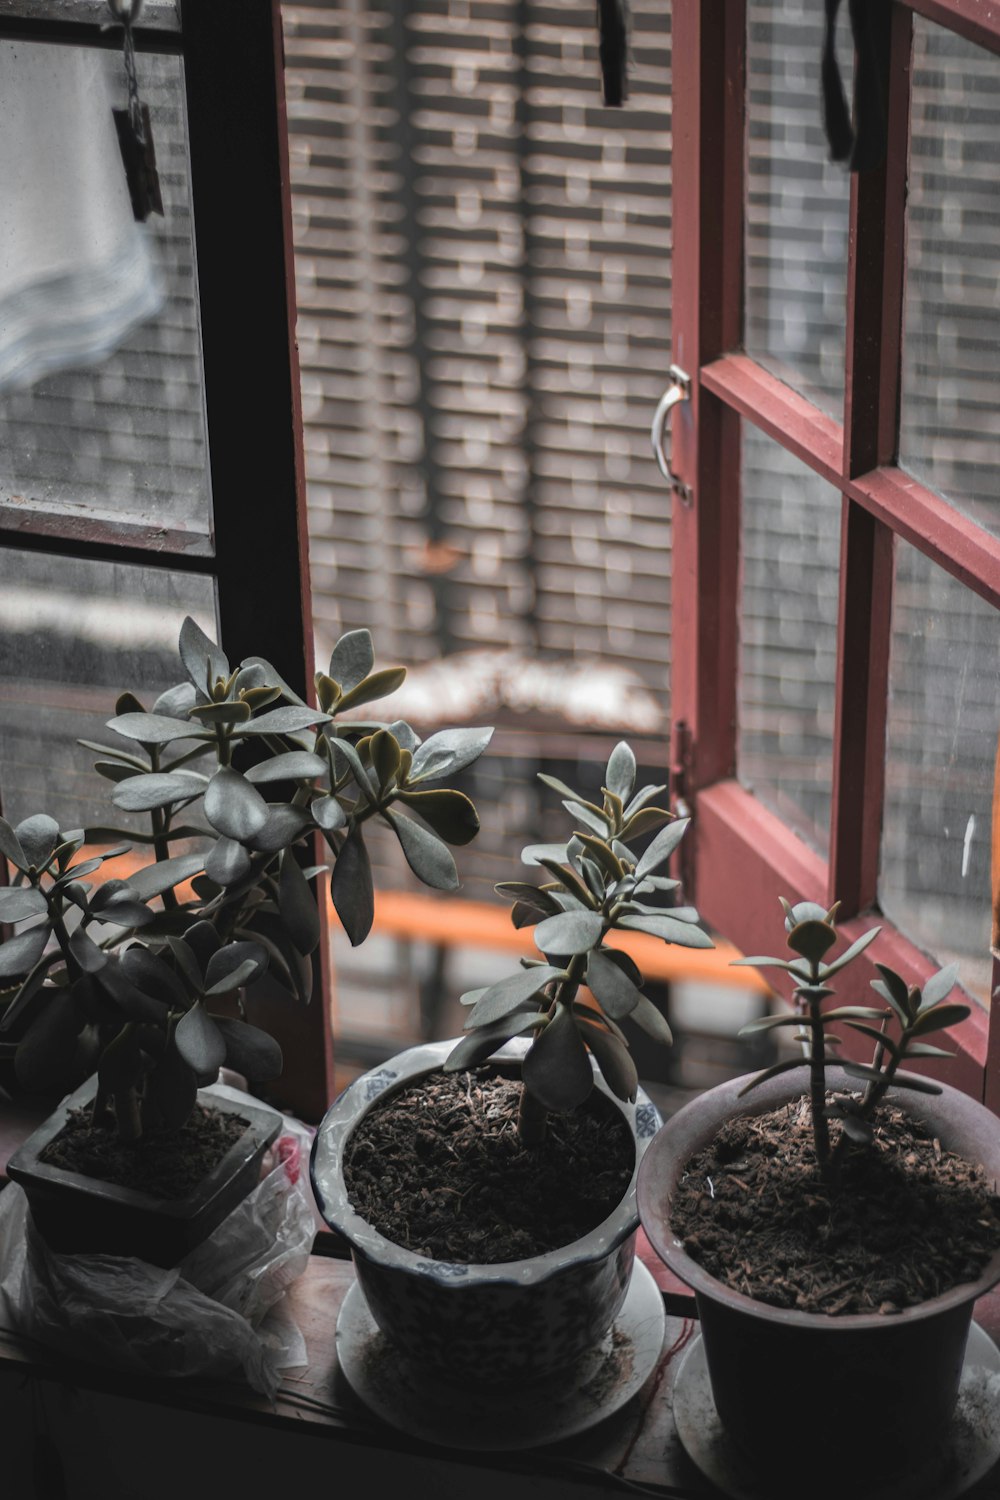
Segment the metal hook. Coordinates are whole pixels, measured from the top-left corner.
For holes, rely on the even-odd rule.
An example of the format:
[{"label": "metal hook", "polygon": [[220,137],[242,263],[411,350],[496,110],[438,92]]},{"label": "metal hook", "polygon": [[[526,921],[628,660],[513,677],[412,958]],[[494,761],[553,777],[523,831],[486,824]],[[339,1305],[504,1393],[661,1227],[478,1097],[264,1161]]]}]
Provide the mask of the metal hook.
[{"label": "metal hook", "polygon": [[671,383],[659,401],[652,420],[651,429],[651,439],[654,455],[661,474],[682,499],[689,501],[691,497],[690,487],[683,483],[672,470],[665,448],[667,421],[670,412],[675,405],[690,398],[690,376],[677,365],[671,365],[669,372]]}]

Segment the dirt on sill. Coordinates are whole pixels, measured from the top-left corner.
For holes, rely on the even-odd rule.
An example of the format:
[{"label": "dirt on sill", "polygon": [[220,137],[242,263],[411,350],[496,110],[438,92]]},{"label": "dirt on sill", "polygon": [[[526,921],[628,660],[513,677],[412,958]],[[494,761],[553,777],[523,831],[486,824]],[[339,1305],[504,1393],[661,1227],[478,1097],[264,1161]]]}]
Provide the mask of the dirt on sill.
[{"label": "dirt on sill", "polygon": [[454,1263],[490,1264],[532,1257],[571,1242],[599,1225],[616,1207],[631,1180],[635,1157],[633,1135],[618,1109],[596,1088],[582,1108],[568,1115],[551,1115],[544,1142],[529,1150],[519,1144],[516,1125],[521,1083],[487,1068],[453,1076],[437,1072],[384,1100],[359,1123],[346,1146],[344,1169],[349,1198],[356,1211],[387,1238],[421,1255]]},{"label": "dirt on sill", "polygon": [[238,1115],[198,1104],[186,1123],[177,1131],[160,1130],[148,1133],[136,1144],[122,1144],[112,1125],[92,1124],[90,1109],[72,1110],[65,1126],[40,1154],[39,1161],[110,1183],[142,1191],[164,1199],[181,1199],[192,1193],[246,1129],[247,1121]]},{"label": "dirt on sill", "polygon": [[[803,1099],[766,1114],[728,1122],[708,1148],[691,1159],[677,1191],[670,1221],[690,1256],[714,1277],[732,1289],[774,1306],[837,1315],[878,1311],[889,1315],[975,1279],[1000,1243],[1000,1200],[981,1167],[945,1150],[929,1132],[896,1106],[881,1106],[874,1115],[874,1147],[849,1146],[836,1185],[822,1182],[813,1148],[808,1100]],[[837,1140],[838,1127],[831,1121],[831,1138]]]}]

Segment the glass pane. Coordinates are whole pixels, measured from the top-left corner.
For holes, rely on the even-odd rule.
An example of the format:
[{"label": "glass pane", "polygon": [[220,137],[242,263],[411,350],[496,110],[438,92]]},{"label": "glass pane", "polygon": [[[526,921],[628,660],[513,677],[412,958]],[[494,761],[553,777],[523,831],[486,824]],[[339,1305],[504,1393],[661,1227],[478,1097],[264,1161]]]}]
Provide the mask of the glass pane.
[{"label": "glass pane", "polygon": [[0,90],[5,124],[0,136],[0,307],[0,500],[18,506],[151,528],[209,533],[209,490],[181,66],[178,58],[138,55],[140,91],[150,107],[165,213],[138,225],[132,217],[112,111],[124,102],[124,67],[118,51],[0,42]]},{"label": "glass pane", "polygon": [[41,554],[0,550],[0,797],[4,816],[13,821],[45,810],[67,829],[108,817],[108,784],[91,768],[95,755],[75,743],[82,737],[110,744],[112,737],[103,725],[114,715],[117,695],[131,689],[148,708],[162,690],[178,680],[177,639],[184,616],[191,613],[208,633],[215,635],[214,583],[209,577],[59,558]]},{"label": "glass pane", "polygon": [[821,854],[828,851],[835,688],[841,499],[837,491],[748,423],[744,426],[741,635],[738,761],[739,779]]},{"label": "glass pane", "polygon": [[[746,286],[745,347],[750,354],[838,420],[843,410],[849,178],[840,165],[830,162],[820,108],[820,61],[824,32],[823,6],[795,0],[750,0],[748,7],[748,53],[749,177],[746,213]],[[846,87],[850,88],[849,36],[839,57]]]},{"label": "glass pane", "polygon": [[996,421],[996,397],[1000,355],[1000,60],[917,16],[915,22],[911,153],[910,157],[900,453],[900,462],[996,534],[1000,534],[1000,430]]},{"label": "glass pane", "polygon": [[990,846],[993,769],[998,729],[996,674],[1000,651],[1000,615],[907,544],[897,541],[884,818],[879,899],[883,912],[919,946],[942,963],[959,960],[963,984],[984,1003],[988,1001],[990,977]]},{"label": "glass pane", "polygon": [[[103,26],[110,24],[107,0],[0,0],[0,21],[8,17],[79,22],[96,22]],[[141,27],[169,31],[179,31],[178,0],[144,0],[141,16]]]}]

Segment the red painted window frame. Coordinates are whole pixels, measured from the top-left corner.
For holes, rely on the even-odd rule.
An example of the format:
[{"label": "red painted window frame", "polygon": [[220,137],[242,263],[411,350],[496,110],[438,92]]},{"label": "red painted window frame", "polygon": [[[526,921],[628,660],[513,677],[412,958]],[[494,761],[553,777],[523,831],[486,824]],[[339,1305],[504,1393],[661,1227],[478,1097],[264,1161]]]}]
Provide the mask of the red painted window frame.
[{"label": "red painted window frame", "polygon": [[[232,660],[263,652],[299,693],[312,687],[313,657],[289,178],[280,0],[178,0],[178,28],[135,27],[137,51],[176,53],[183,59],[213,507],[212,533],[207,546],[165,530],[94,523],[69,529],[62,515],[0,506],[0,547],[209,575],[214,580],[221,641]],[[276,1101],[310,1121],[322,1118],[333,1091],[329,963],[317,957],[313,1000],[307,1007],[279,999],[262,1002],[256,1016],[282,1044],[286,1065],[275,1091]],[[0,38],[120,49],[121,32],[100,22],[2,16]]]},{"label": "red painted window frame", "polygon": [[[896,0],[876,10],[887,31],[888,150],[882,167],[851,178],[844,421],[836,423],[742,352],[743,253],[745,188],[746,0],[673,0],[673,361],[691,376],[691,400],[675,408],[671,466],[690,494],[675,495],[673,514],[673,701],[675,782],[694,812],[685,877],[704,919],[745,951],[758,951],[775,929],[779,898],[841,901],[842,931],[851,937],[872,926],[882,821],[894,535],[899,535],[996,608],[1000,608],[1000,543],[895,466],[899,399],[906,182],[913,14],[918,13],[993,52],[1000,52],[1000,10],[989,0]],[[736,780],[741,422],[752,422],[840,491],[842,500],[840,592],[830,856],[823,860]],[[1000,1024],[994,1008],[975,1011],[951,1036],[958,1053],[943,1076],[992,1107],[1000,1108]],[[917,984],[935,970],[935,963],[885,921],[875,953]],[[845,975],[839,999],[862,998],[875,971],[868,954]]]}]

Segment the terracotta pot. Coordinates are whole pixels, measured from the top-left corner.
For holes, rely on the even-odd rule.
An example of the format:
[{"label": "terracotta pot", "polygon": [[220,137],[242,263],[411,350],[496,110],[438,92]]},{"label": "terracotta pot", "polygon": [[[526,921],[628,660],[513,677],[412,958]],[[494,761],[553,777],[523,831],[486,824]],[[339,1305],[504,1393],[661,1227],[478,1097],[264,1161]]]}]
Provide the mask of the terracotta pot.
[{"label": "terracotta pot", "polygon": [[281,1129],[281,1117],[269,1109],[239,1103],[200,1089],[198,1098],[204,1105],[243,1117],[247,1127],[216,1166],[185,1199],[168,1199],[93,1178],[39,1161],[40,1153],[62,1129],[70,1111],[90,1104],[96,1091],[96,1077],[90,1079],[65,1100],[11,1157],[6,1171],[25,1190],[35,1226],[56,1253],[103,1254],[137,1258],[164,1267],[174,1266],[203,1241],[257,1184],[264,1153]]},{"label": "terracotta pot", "polygon": [[[613,1214],[588,1234],[566,1246],[530,1259],[490,1265],[437,1262],[388,1241],[357,1213],[348,1200],[341,1163],[350,1133],[388,1090],[396,1091],[441,1066],[456,1042],[449,1041],[412,1048],[355,1081],[327,1114],[314,1141],[311,1176],[316,1200],[327,1223],[348,1239],[361,1289],[377,1326],[410,1356],[452,1380],[499,1382],[536,1378],[568,1365],[604,1337],[622,1306],[631,1276],[638,1223],[634,1192],[638,1162],[660,1121],[645,1094],[632,1106],[613,1100],[629,1122],[636,1140],[636,1166],[629,1188]],[[513,1041],[492,1059],[516,1065],[527,1044]],[[613,1099],[596,1070],[596,1086]]]},{"label": "terracotta pot", "polygon": [[[768,1081],[742,1100],[737,1095],[749,1078],[734,1079],[699,1096],[670,1119],[649,1146],[639,1175],[638,1202],[642,1225],[659,1256],[695,1293],[714,1402],[727,1435],[752,1463],[764,1465],[772,1475],[812,1473],[818,1451],[836,1460],[838,1474],[849,1473],[852,1462],[863,1464],[866,1476],[910,1466],[936,1452],[945,1438],[956,1402],[974,1301],[1000,1279],[1000,1251],[995,1253],[977,1280],[894,1315],[864,1314],[833,1317],[771,1307],[723,1286],[688,1256],[669,1223],[675,1189],[690,1157],[709,1144],[727,1119],[763,1113],[803,1096],[805,1074],[797,1071]],[[944,1146],[985,1167],[989,1177],[1000,1181],[1000,1120],[981,1105],[947,1085],[939,1097],[892,1089],[886,1098],[931,1127]],[[846,1074],[831,1068],[828,1086],[842,1090],[857,1087]]]}]

